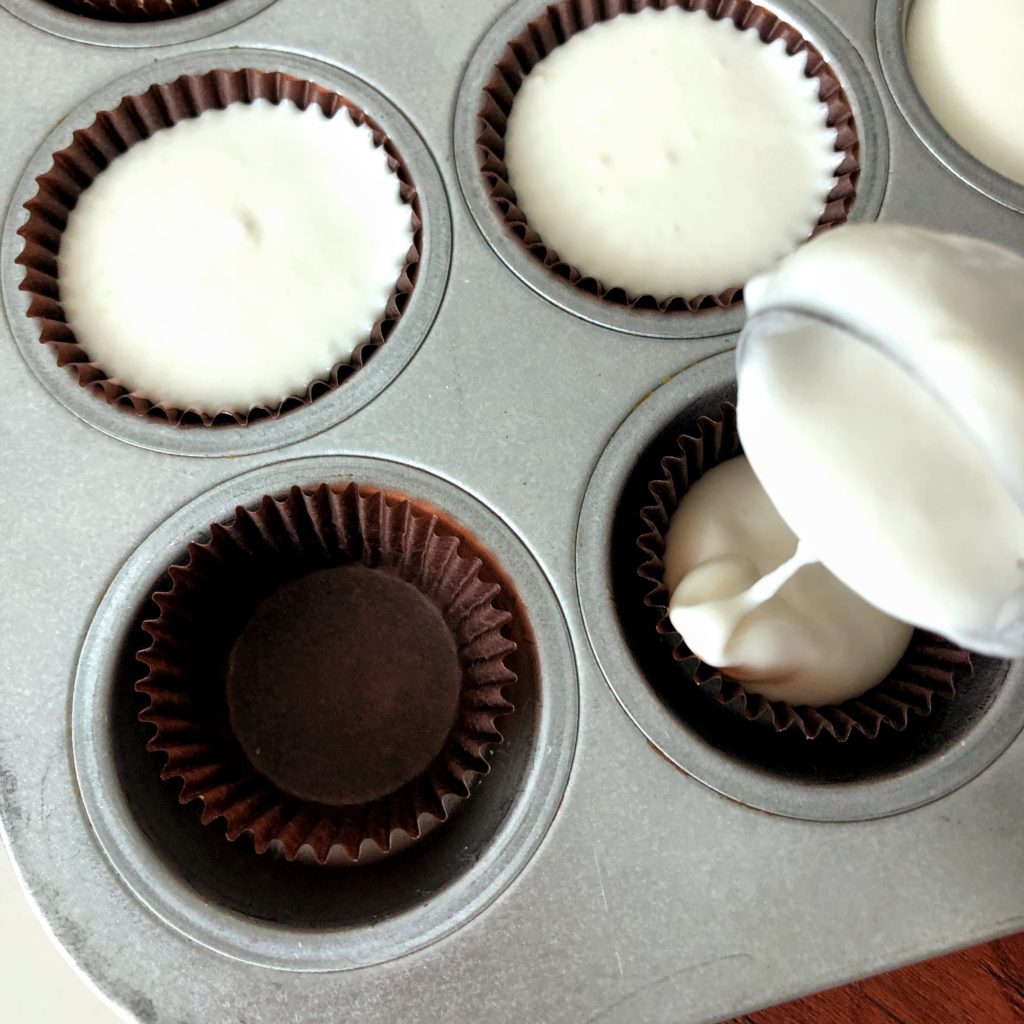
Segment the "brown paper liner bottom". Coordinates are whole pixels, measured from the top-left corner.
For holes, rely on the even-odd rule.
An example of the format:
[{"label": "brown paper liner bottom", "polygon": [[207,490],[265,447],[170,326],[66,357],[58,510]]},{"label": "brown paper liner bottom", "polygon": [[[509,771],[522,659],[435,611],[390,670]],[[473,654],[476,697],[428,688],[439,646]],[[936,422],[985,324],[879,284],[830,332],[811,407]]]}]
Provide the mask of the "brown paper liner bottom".
[{"label": "brown paper liner bottom", "polygon": [[[163,756],[162,779],[180,781],[180,802],[201,801],[203,825],[223,819],[228,840],[250,834],[257,854],[279,849],[285,858],[336,862],[338,849],[353,863],[402,849],[447,818],[453,805],[469,797],[473,783],[489,771],[490,750],[503,740],[495,720],[514,710],[502,692],[518,678],[506,663],[517,647],[505,634],[516,600],[478,545],[437,513],[404,497],[352,485],[293,489],[282,497],[265,496],[255,508],[238,508],[233,521],[211,525],[209,540],[189,544],[186,558],[168,569],[170,585],[152,594],[159,614],[142,625],[153,642],[136,656],[148,671],[135,687],[149,701],[138,717],[155,729],[147,748]],[[329,584],[339,573],[359,576],[343,613],[317,590],[296,598],[294,588],[322,576]],[[295,610],[282,649],[260,641],[261,617],[274,602]],[[393,763],[425,730],[439,747],[408,753],[408,766]],[[441,693],[414,693],[406,674],[425,671]],[[338,622],[334,646],[316,648]],[[260,630],[244,639],[247,624],[256,621]],[[418,728],[420,715],[436,716]]]},{"label": "brown paper liner bottom", "polygon": [[731,306],[742,301],[742,283],[714,295],[673,296],[661,299],[600,281],[562,259],[528,223],[510,183],[504,159],[504,136],[515,97],[527,75],[541,60],[576,33],[622,14],[676,6],[691,11],[703,11],[715,19],[727,18],[743,29],[755,29],[766,44],[782,38],[788,54],[806,53],[805,75],[819,81],[819,100],[827,106],[827,125],[836,131],[835,150],[842,155],[835,172],[835,182],[811,236],[846,222],[854,201],[861,166],[858,135],[852,108],[837,76],[818,49],[795,28],[771,12],[747,0],[563,0],[550,6],[512,39],[485,87],[477,115],[478,131],[476,140],[478,163],[493,204],[512,236],[550,271],[580,289],[615,305],[666,312],[694,312]]},{"label": "brown paper liner bottom", "polygon": [[[18,232],[25,242],[16,262],[27,268],[20,289],[30,295],[28,316],[40,322],[40,341],[52,347],[59,365],[68,368],[80,382],[112,406],[179,426],[213,426],[238,425],[279,416],[303,406],[334,389],[359,370],[390,337],[402,315],[416,283],[423,241],[420,203],[407,166],[381,126],[347,99],[314,83],[282,73],[251,69],[217,70],[199,75],[183,75],[168,84],[156,84],[140,95],[127,97],[111,110],[100,112],[90,126],[74,131],[72,144],[54,154],[52,167],[37,178],[38,193],[25,204],[29,219]],[[237,102],[250,103],[258,98],[277,104],[289,99],[303,110],[316,103],[328,117],[347,115],[355,125],[369,127],[376,145],[385,150],[390,168],[398,178],[400,195],[412,211],[413,241],[391,297],[368,335],[356,348],[349,359],[335,365],[326,377],[310,382],[304,393],[292,395],[273,405],[258,405],[246,411],[220,411],[215,413],[153,401],[140,392],[131,391],[93,361],[77,341],[61,305],[57,258],[62,234],[79,196],[111,162],[133,145],[181,121]]]},{"label": "brown paper liner bottom", "polygon": [[100,20],[120,22],[142,22],[172,19],[206,10],[219,4],[223,0],[48,0],[52,5],[73,13]]},{"label": "brown paper liner bottom", "polygon": [[651,610],[654,629],[670,647],[673,660],[680,668],[680,679],[690,678],[716,701],[747,720],[759,722],[779,732],[795,729],[811,740],[825,735],[843,743],[855,732],[873,740],[885,729],[905,731],[913,716],[928,716],[938,700],[953,700],[958,683],[972,674],[970,654],[941,637],[916,629],[901,660],[883,681],[859,697],[837,705],[815,707],[794,705],[745,691],[741,684],[695,656],[669,621],[669,593],[664,583],[665,538],[673,513],[692,484],[715,465],[742,454],[733,404],[725,403],[718,418],[700,417],[696,432],[677,437],[676,452],[661,458],[662,476],[650,482],[648,489],[652,502],[639,510],[638,527],[643,528],[637,539],[641,560],[637,572],[646,586],[645,605]]}]

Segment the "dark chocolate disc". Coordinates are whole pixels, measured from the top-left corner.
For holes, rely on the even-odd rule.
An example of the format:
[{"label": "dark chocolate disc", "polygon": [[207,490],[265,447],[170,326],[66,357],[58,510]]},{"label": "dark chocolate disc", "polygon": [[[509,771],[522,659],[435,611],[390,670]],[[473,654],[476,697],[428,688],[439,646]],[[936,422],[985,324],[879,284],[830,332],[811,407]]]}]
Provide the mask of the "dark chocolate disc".
[{"label": "dark chocolate disc", "polygon": [[227,698],[232,729],[254,767],[283,790],[299,798],[337,806],[364,803],[388,795],[424,771],[442,749],[456,719],[462,674],[455,642],[436,604],[408,583],[384,569],[354,564],[312,572],[282,585],[258,605],[231,652],[227,678]]}]

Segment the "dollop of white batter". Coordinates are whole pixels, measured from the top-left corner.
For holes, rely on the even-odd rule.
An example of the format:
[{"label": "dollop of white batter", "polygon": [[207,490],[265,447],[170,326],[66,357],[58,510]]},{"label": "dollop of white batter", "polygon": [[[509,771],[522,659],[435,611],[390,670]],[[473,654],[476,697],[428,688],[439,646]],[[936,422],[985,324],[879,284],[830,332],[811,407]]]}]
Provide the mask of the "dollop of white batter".
[{"label": "dollop of white batter", "polygon": [[621,15],[588,28],[555,49],[530,72],[516,96],[505,134],[505,160],[511,185],[530,225],[562,258],[605,284],[660,298],[713,294],[741,285],[808,237],[821,214],[839,161],[817,80],[805,76],[806,54],[787,55],[781,40],[765,45],[754,29],[740,30],[732,21],[676,8]]},{"label": "dollop of white batter", "polygon": [[906,37],[907,56],[913,78],[932,113],[958,143],[996,171],[1017,182],[1024,183],[1024,3],[1017,0],[916,0],[911,4]]},{"label": "dollop of white batter", "polygon": [[[830,571],[878,608],[983,653],[1008,656],[1024,655],[1024,514],[1018,501],[1024,494],[1024,344],[1024,258],[987,243],[898,226],[874,225],[839,228],[807,244],[747,288],[748,323],[739,361],[738,424],[746,456],[782,518]],[[836,324],[805,322],[767,338],[757,335],[758,313],[786,308],[809,311]]]},{"label": "dollop of white batter", "polygon": [[905,651],[913,629],[872,607],[814,560],[815,555],[798,546],[797,537],[778,514],[744,456],[713,467],[689,489],[673,515],[666,539],[664,582],[671,592],[670,619],[689,647],[704,661],[721,669],[752,692],[796,705],[838,704],[862,694],[888,675]]},{"label": "dollop of white batter", "polygon": [[214,413],[275,404],[348,359],[383,311],[398,278],[412,240],[411,209],[399,196],[399,182],[368,128],[356,126],[343,114],[328,119],[316,104],[301,112],[292,102],[257,101],[206,112],[153,135],[114,160],[83,193],[62,236],[58,265],[61,302],[81,347],[111,377],[153,401]]}]

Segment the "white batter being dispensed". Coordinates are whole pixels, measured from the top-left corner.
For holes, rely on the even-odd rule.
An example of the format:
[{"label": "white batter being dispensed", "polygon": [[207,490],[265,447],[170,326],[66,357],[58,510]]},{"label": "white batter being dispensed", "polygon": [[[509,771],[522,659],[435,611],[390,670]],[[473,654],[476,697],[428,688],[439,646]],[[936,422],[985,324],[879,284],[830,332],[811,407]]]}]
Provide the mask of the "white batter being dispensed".
[{"label": "white batter being dispensed", "polygon": [[[704,478],[684,496],[670,528],[666,584],[674,588],[670,617],[692,649],[720,668],[755,666],[758,676],[780,683],[771,693],[790,702],[833,703],[845,689],[831,682],[848,676],[851,658],[862,667],[863,690],[880,681],[898,645],[900,621],[929,629],[971,649],[1000,656],[1024,654],[1024,353],[1019,338],[1024,316],[1024,258],[986,243],[897,226],[845,227],[816,239],[747,287],[749,321],[738,351],[738,428],[748,462],[731,491],[713,482],[728,463],[707,475],[719,494],[703,494]],[[796,632],[786,617],[788,598],[798,598],[802,614],[849,632],[849,645],[824,652],[812,631]],[[714,534],[748,510],[758,521],[757,531]],[[839,603],[812,592],[828,576],[852,598]],[[809,694],[802,667],[821,653],[823,671]],[[795,552],[799,536],[800,556],[776,578],[764,578]],[[681,564],[672,563],[676,543],[688,546]],[[894,644],[885,657],[876,657],[885,636]],[[875,621],[867,626],[862,606],[873,606]]]},{"label": "white batter being dispensed", "polygon": [[907,648],[913,629],[875,609],[817,563],[801,568],[797,537],[778,514],[745,458],[740,456],[713,467],[690,488],[672,518],[666,541],[664,582],[672,593],[670,615],[673,625],[700,659],[725,671],[749,691],[794,704],[837,704],[864,692],[889,673]]},{"label": "white batter being dispensed", "polygon": [[152,135],[115,159],[82,194],[62,236],[58,264],[61,303],[79,344],[108,376],[149,400],[213,414],[275,404],[347,360],[384,310],[404,264],[412,239],[411,207],[400,198],[398,179],[366,126],[357,126],[343,113],[329,119],[315,103],[302,112],[293,103],[258,100],[207,112]]},{"label": "white batter being dispensed", "polygon": [[1010,179],[1024,184],[1024,24],[1024,4],[1019,0],[915,0],[911,6],[906,33],[907,56],[913,78],[931,112],[955,140],[977,158]]},{"label": "white batter being dispensed", "polygon": [[787,55],[782,39],[766,45],[754,29],[741,30],[731,21],[673,7],[617,16],[574,35],[532,68],[516,96],[505,133],[505,162],[512,187],[529,224],[561,258],[602,283],[661,298],[715,294],[743,284],[809,236],[823,211],[839,159],[816,79],[805,76],[806,54]]}]

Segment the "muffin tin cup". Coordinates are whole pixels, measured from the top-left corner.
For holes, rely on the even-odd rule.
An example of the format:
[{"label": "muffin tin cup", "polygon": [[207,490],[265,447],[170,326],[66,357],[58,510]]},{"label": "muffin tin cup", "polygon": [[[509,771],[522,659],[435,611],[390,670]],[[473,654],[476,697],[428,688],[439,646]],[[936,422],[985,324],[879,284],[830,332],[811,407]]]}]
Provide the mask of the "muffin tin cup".
[{"label": "muffin tin cup", "polygon": [[665,685],[663,638],[658,636],[643,601],[649,585],[636,573],[636,512],[665,452],[679,435],[694,432],[701,417],[715,417],[723,403],[735,401],[735,355],[730,352],[706,360],[675,376],[642,401],[618,429],[600,458],[586,491],[577,534],[577,584],[588,638],[606,679],[622,707],[655,746],[683,771],[734,800],[778,815],[821,821],[853,821],[884,817],[934,801],[967,783],[996,759],[1024,727],[1024,666],[975,655],[973,676],[958,683],[955,700],[937,702],[926,717],[911,716],[903,730],[886,730],[873,737],[853,734],[843,743],[808,742],[798,729],[789,738],[744,719],[682,676]]},{"label": "muffin tin cup", "polygon": [[156,21],[199,13],[216,5],[222,0],[50,0],[48,1],[73,13],[100,19],[125,22]]},{"label": "muffin tin cup", "polygon": [[[38,192],[26,205],[29,220],[18,230],[25,243],[16,261],[26,269],[21,289],[30,296],[29,317],[40,324],[40,341],[49,346],[59,364],[73,374],[79,383],[112,406],[180,428],[246,426],[261,419],[279,417],[315,401],[321,395],[343,385],[387,342],[413,292],[420,262],[422,235],[419,199],[405,163],[384,130],[353,102],[308,80],[281,73],[244,68],[237,70],[218,70],[199,75],[183,75],[170,82],[156,84],[141,94],[126,97],[113,109],[99,113],[92,124],[75,132],[70,146],[54,154],[52,166],[37,179]],[[60,300],[59,255],[64,231],[80,198],[118,157],[159,132],[205,113],[259,100],[277,104],[289,102],[301,111],[316,106],[329,118],[342,117],[371,133],[376,147],[383,150],[411,219],[413,234],[409,250],[392,292],[368,334],[358,342],[350,357],[306,385],[305,389],[273,404],[258,403],[245,410],[211,412],[150,398],[144,391],[131,390],[80,346]]]},{"label": "muffin tin cup", "polygon": [[[954,140],[931,111],[916,86],[909,65],[906,47],[906,30],[912,0],[877,0],[875,10],[875,36],[878,55],[885,80],[903,117],[929,151],[951,172],[980,193],[1014,211],[1024,212],[1024,185],[1005,177],[975,157]],[[1016,125],[1008,130],[1019,130]]]},{"label": "muffin tin cup", "polygon": [[[73,413],[112,436],[162,452],[193,455],[245,454],[295,442],[319,432],[352,414],[383,390],[408,363],[431,326],[444,291],[451,246],[451,231],[445,191],[435,164],[420,139],[399,112],[369,86],[342,71],[296,55],[237,48],[170,59],[110,85],[71,113],[43,143],[21,178],[9,210],[3,238],[3,292],[9,323],[23,356],[42,383]],[[395,293],[367,341],[358,347],[350,364],[339,364],[328,380],[311,384],[305,395],[287,399],[280,407],[243,415],[202,417],[185,410],[159,406],[119,386],[91,364],[64,327],[52,282],[45,275],[54,273],[45,232],[59,232],[47,210],[64,202],[59,181],[53,178],[54,157],[102,111],[126,107],[125,122],[133,125],[142,109],[143,124],[173,121],[198,108],[262,94],[284,98],[293,94],[307,102],[317,102],[369,124],[379,142],[389,148],[414,212],[415,241]],[[143,103],[127,104],[124,98],[145,94]],[[170,83],[157,91],[152,83]],[[35,183],[42,176],[46,190]]]},{"label": "muffin tin cup", "polygon": [[731,22],[739,29],[756,31],[764,45],[781,39],[788,55],[804,59],[806,76],[819,82],[819,99],[826,106],[828,126],[835,132],[838,160],[834,181],[813,234],[844,223],[854,202],[860,169],[858,138],[852,110],[838,80],[819,51],[792,26],[750,0],[737,0],[724,7],[714,0],[679,0],[675,5],[656,0],[607,0],[603,3],[582,5],[567,0],[550,6],[507,43],[504,58],[497,63],[481,98],[477,147],[481,174],[487,179],[492,202],[500,212],[507,230],[553,273],[586,292],[615,305],[679,315],[699,315],[742,302],[742,281],[716,294],[680,295],[660,299],[648,294],[638,295],[589,275],[561,258],[530,225],[524,211],[518,206],[504,160],[506,126],[517,94],[533,68],[568,40],[596,24],[624,14],[675,7]]},{"label": "muffin tin cup", "polygon": [[[518,681],[508,665],[517,647],[506,635],[517,599],[499,580],[501,571],[452,524],[406,497],[352,484],[343,487],[324,484],[266,496],[253,508],[238,508],[230,521],[211,525],[210,540],[189,543],[186,559],[169,567],[170,586],[152,594],[159,612],[141,625],[152,642],[135,656],[149,670],[134,688],[149,700],[138,717],[155,731],[146,747],[162,758],[161,778],[177,785],[181,803],[201,802],[201,822],[225,830],[229,841],[249,836],[257,855],[272,851],[294,861],[303,851],[319,863],[362,863],[401,851],[445,820],[489,770],[492,748],[503,740],[497,721],[515,710],[502,694]],[[342,622],[331,641],[311,623],[291,618],[296,601],[322,612],[327,598]],[[305,639],[285,656],[278,654],[287,628]],[[282,687],[304,696],[302,707],[281,698]]]},{"label": "muffin tin cup", "polygon": [[[717,414],[700,416],[688,431],[669,443],[659,461],[660,472],[649,481],[646,494],[632,512],[640,535],[636,538],[635,565],[644,590],[643,603],[650,611],[651,629],[672,656],[662,665],[661,687],[696,685],[744,720],[778,732],[796,730],[809,740],[845,742],[855,735],[872,740],[889,729],[905,731],[915,716],[929,716],[940,700],[951,700],[972,674],[970,654],[954,644],[922,630],[916,630],[905,653],[886,678],[860,696],[837,705],[795,706],[783,700],[767,700],[695,656],[669,619],[670,594],[664,583],[665,538],[674,513],[685,498],[686,491],[709,470],[742,453],[734,405],[725,402]],[[627,517],[631,512],[623,506],[620,513]]]},{"label": "muffin tin cup", "polygon": [[[470,920],[502,892],[530,860],[550,825],[561,800],[573,756],[578,715],[575,662],[565,621],[547,578],[521,541],[495,513],[452,483],[424,471],[384,459],[338,455],[279,462],[225,482],[190,503],[159,527],[125,563],[101,602],[82,649],[72,698],[72,749],[82,801],[103,850],[125,883],[161,919],[204,946],[241,961],[293,971],[332,971],[378,963],[426,946]],[[229,520],[237,505],[251,506],[263,496],[324,483],[343,489],[355,480],[362,486],[407,495],[458,526],[468,543],[489,551],[499,582],[515,600],[508,632],[517,649],[507,662],[518,678],[505,694],[517,710],[501,719],[500,760],[468,799],[426,837],[386,861],[331,869],[258,855],[201,824],[193,808],[183,807],[144,747],[151,730],[137,719],[140,704],[131,682],[140,675],[134,657],[145,637],[140,625],[151,613],[150,596],[190,542],[208,537],[209,523]]]},{"label": "muffin tin cup", "polygon": [[195,40],[223,31],[243,22],[271,5],[277,0],[225,0],[205,10],[165,20],[125,22],[103,20],[61,8],[45,0],[0,0],[0,5],[22,20],[48,33],[71,40],[115,47],[139,47],[162,46]]},{"label": "muffin tin cup", "polygon": [[[460,88],[455,120],[455,152],[460,184],[472,214],[489,245],[515,275],[550,302],[586,320],[618,331],[652,337],[689,339],[711,337],[739,330],[743,320],[743,304],[735,300],[736,288],[701,303],[695,312],[687,312],[683,300],[671,300],[666,313],[641,297],[609,292],[599,283],[560,261],[526,225],[507,185],[503,185],[504,164],[492,148],[500,143],[502,103],[488,102],[495,123],[488,127],[480,116],[489,92],[501,81],[495,70],[508,62],[510,41],[521,40],[518,63],[508,72],[513,79],[521,74],[518,64],[532,64],[561,36],[602,18],[596,12],[618,9],[617,1],[607,5],[552,5],[536,0],[519,0],[494,24],[474,53]],[[791,27],[793,46],[801,38],[825,59],[829,81],[835,80],[850,110],[857,137],[842,166],[857,181],[854,197],[852,180],[841,178],[821,222],[873,220],[878,213],[885,189],[888,160],[888,143],[882,107],[869,74],[857,52],[820,10],[804,0],[792,0],[757,6],[745,2],[728,7],[726,16],[752,19],[768,33],[779,21]],[[503,83],[504,106],[511,102],[512,86]],[[703,1],[685,5],[704,7]]]}]

